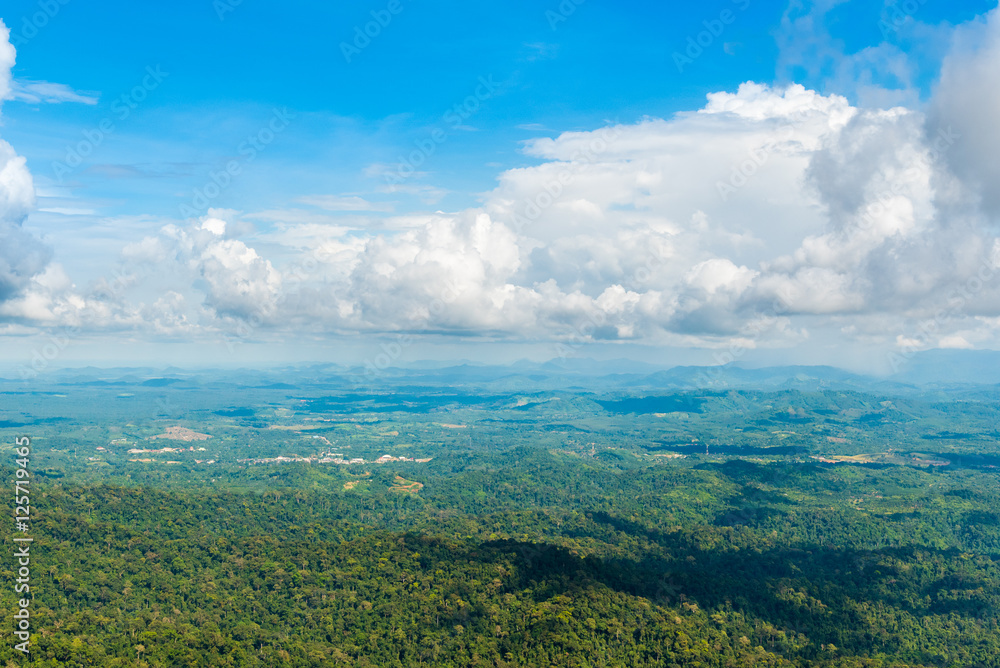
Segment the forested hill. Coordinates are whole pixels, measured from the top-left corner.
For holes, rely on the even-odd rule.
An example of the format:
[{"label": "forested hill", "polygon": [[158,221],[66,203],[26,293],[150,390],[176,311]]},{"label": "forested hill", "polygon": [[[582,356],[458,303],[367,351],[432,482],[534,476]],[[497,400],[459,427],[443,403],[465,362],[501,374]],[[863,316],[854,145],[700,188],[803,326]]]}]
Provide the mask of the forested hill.
[{"label": "forested hill", "polygon": [[[513,503],[499,491],[479,495],[476,513],[463,512],[465,489],[482,491],[493,487],[481,472],[456,473],[448,492],[424,498],[390,491],[366,495],[305,490],[313,473],[305,467],[284,469],[296,485],[262,494],[159,492],[148,488],[46,485],[37,498],[34,666],[1000,666],[1000,499],[984,477],[895,468],[862,471],[816,467],[769,467],[739,462],[690,469],[625,472],[582,466],[539,453],[526,462],[520,490],[527,498],[562,478],[559,489],[579,489],[585,477],[604,489],[575,504],[550,491],[545,507]],[[0,659],[17,662],[8,645]],[[3,591],[4,606],[12,606],[11,591]]]},{"label": "forested hill", "polygon": [[[449,385],[335,389],[342,377],[312,380],[254,373],[239,381],[193,375],[58,378],[34,389],[0,388],[0,477],[13,480],[14,437],[30,435],[32,666],[373,666],[575,666],[591,668],[629,666],[1000,667],[1000,393],[996,386],[947,385],[921,390],[755,388],[684,390],[503,389],[496,392]],[[0,645],[0,666],[23,664],[13,642]],[[13,611],[16,593],[0,587],[0,604]],[[7,583],[15,579],[13,558],[0,562]],[[800,368],[794,383],[814,383]]]}]

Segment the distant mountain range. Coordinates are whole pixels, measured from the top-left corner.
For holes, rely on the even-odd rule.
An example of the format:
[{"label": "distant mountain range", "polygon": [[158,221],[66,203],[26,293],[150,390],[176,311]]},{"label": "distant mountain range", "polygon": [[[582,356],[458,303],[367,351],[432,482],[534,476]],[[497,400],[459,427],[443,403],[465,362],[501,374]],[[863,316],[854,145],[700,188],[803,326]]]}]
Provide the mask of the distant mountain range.
[{"label": "distant mountain range", "polygon": [[627,359],[605,360],[569,358],[538,362],[523,360],[505,366],[466,362],[451,364],[424,361],[378,370],[324,363],[282,368],[225,370],[212,369],[148,368],[71,368],[51,371],[28,383],[9,377],[3,385],[31,389],[33,385],[95,387],[192,388],[219,385],[278,390],[295,390],[309,387],[336,390],[447,386],[469,390],[480,388],[493,391],[570,390],[641,392],[699,389],[824,390],[873,390],[887,392],[909,392],[930,388],[943,389],[974,385],[1000,385],[1000,351],[930,350],[902,359],[897,372],[889,376],[864,375],[829,366],[779,366],[755,368],[737,364],[722,366],[664,366]]}]

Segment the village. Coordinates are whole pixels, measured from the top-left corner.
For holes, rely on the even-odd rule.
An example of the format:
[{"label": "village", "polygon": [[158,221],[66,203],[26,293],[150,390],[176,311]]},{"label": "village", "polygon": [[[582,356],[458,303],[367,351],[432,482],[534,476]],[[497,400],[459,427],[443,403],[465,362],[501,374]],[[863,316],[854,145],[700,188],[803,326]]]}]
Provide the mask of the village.
[{"label": "village", "polygon": [[309,463],[345,465],[366,464],[381,464],[395,462],[407,462],[426,463],[433,458],[417,458],[397,457],[386,454],[373,461],[369,461],[359,457],[346,459],[344,454],[322,453],[314,457],[288,456],[281,455],[271,458],[261,458],[239,459],[238,463],[265,464]]}]

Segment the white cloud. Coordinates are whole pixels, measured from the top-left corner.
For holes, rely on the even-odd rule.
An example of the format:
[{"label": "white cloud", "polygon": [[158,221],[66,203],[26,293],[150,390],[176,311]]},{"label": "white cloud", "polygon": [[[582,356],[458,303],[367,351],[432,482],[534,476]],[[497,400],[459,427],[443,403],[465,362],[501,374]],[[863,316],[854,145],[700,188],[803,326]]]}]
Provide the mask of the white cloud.
[{"label": "white cloud", "polygon": [[12,71],[16,58],[16,50],[9,40],[10,32],[2,20],[0,20],[0,103],[10,98],[12,89]]},{"label": "white cloud", "polygon": [[[100,327],[145,327],[161,335],[192,335],[232,329],[239,320],[254,322],[257,335],[404,331],[512,339],[631,340],[662,344],[720,346],[732,341],[745,348],[796,345],[818,330],[870,344],[957,347],[996,344],[1000,315],[1000,245],[995,230],[1000,176],[993,158],[1000,150],[1000,132],[991,121],[999,113],[998,22],[993,15],[950,55],[929,115],[910,107],[867,108],[796,85],[776,88],[748,81],[733,92],[711,93],[703,108],[674,116],[529,140],[523,150],[539,164],[505,171],[477,207],[463,211],[385,215],[390,207],[355,195],[306,195],[293,200],[302,207],[246,213],[217,211],[187,227],[170,226],[125,248],[121,262],[135,274],[112,290],[102,283],[78,292],[53,275],[24,290],[48,259],[7,274],[19,276],[19,316],[48,322],[61,317]],[[11,150],[9,179],[0,172],[0,189],[14,212],[30,209],[30,177]],[[414,194],[441,195],[420,184],[407,185]],[[257,232],[245,219],[266,223]],[[251,231],[237,241],[232,230]]]},{"label": "white cloud", "polygon": [[342,211],[349,212],[374,211],[392,211],[392,205],[385,203],[374,203],[357,196],[314,195],[297,198],[298,202],[326,210],[338,212]]},{"label": "white cloud", "polygon": [[189,319],[188,313],[189,308],[183,295],[174,291],[168,291],[152,304],[141,309],[141,316],[143,323],[157,335],[171,337],[186,337],[198,334],[199,327]]},{"label": "white cloud", "polygon": [[942,338],[938,343],[938,348],[965,349],[971,349],[975,347],[961,335],[951,335]]},{"label": "white cloud", "polygon": [[[389,194],[394,194],[399,193],[413,195],[428,205],[437,204],[450,192],[446,189],[427,184],[411,183],[388,183],[379,187],[379,192]],[[419,175],[415,174],[408,177],[412,180]]]},{"label": "white cloud", "polygon": [[[51,257],[51,251],[37,239],[22,229],[22,223],[35,205],[34,185],[24,157],[18,155],[10,144],[0,138],[0,308],[0,319],[35,319],[40,316],[44,319],[46,315],[40,301],[31,296],[32,279],[44,271]],[[0,21],[0,101],[11,98],[12,90],[10,71],[15,62],[15,50],[9,42],[9,30]]]},{"label": "white cloud", "polygon": [[78,92],[64,84],[41,81],[15,80],[10,87],[8,99],[36,104],[41,103],[56,103],[71,102],[95,106],[98,102],[98,97]]},{"label": "white cloud", "polygon": [[953,49],[944,62],[941,79],[934,96],[930,117],[932,131],[945,132],[956,137],[954,145],[944,154],[951,169],[968,184],[990,214],[1000,215],[1000,162],[996,159],[1000,152],[1000,134],[997,130],[998,111],[1000,107],[1000,9],[990,12],[985,18],[957,29],[953,39]]},{"label": "white cloud", "polygon": [[714,295],[718,293],[727,292],[737,295],[742,294],[752,283],[758,272],[751,270],[746,267],[738,267],[729,260],[716,258],[697,263],[685,276],[685,284],[708,295]]},{"label": "white cloud", "polygon": [[[505,171],[480,208],[461,212],[382,219],[380,232],[367,225],[353,229],[289,213],[253,214],[259,219],[284,220],[251,243],[224,238],[228,225],[239,223],[236,212],[214,213],[190,229],[172,227],[127,249],[124,258],[132,264],[168,265],[191,278],[195,290],[185,302],[205,304],[204,328],[240,317],[278,328],[281,322],[315,331],[417,331],[505,337],[626,339],[708,345],[735,339],[775,345],[801,340],[806,331],[789,325],[787,316],[810,316],[813,324],[871,336],[866,318],[891,316],[896,329],[945,303],[955,278],[995,248],[973,218],[959,232],[941,227],[936,187],[948,179],[929,149],[921,114],[906,109],[858,110],[838,96],[822,96],[798,86],[777,90],[749,82],[734,93],[713,94],[701,112],[531,141],[525,151],[543,160],[538,166]],[[311,205],[360,207],[364,201],[306,198]],[[260,246],[289,249],[278,266],[261,256]],[[763,315],[777,297],[784,301],[782,318]],[[734,192],[720,198],[718,184],[733,183]]]},{"label": "white cloud", "polygon": [[37,210],[44,213],[52,213],[67,216],[93,216],[98,214],[97,210],[88,208],[55,207],[39,207]]},{"label": "white cloud", "polygon": [[824,96],[799,84],[790,85],[782,91],[776,91],[768,86],[751,82],[747,82],[740,85],[736,93],[720,92],[708,94],[708,104],[699,113],[709,114],[730,113],[740,117],[756,121],[762,121],[779,118],[793,120],[820,114],[826,117],[832,129],[840,129],[855,115],[856,110],[850,106],[846,98],[836,95]]},{"label": "white cloud", "polygon": [[205,244],[200,254],[191,260],[207,283],[206,304],[221,315],[247,318],[255,314],[268,315],[273,308],[281,283],[280,275],[272,266],[270,262],[260,257],[255,250],[236,240],[217,240]]},{"label": "white cloud", "polygon": [[217,236],[225,236],[227,224],[225,220],[213,217],[209,217],[201,222],[201,229],[206,230]]}]

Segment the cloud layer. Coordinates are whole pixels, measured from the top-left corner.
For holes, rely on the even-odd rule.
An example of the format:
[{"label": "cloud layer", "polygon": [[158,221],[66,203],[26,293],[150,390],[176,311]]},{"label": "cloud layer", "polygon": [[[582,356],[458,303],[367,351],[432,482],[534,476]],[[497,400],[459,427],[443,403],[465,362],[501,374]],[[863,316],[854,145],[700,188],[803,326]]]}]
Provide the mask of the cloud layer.
[{"label": "cloud layer", "polygon": [[[903,346],[995,346],[1000,313],[1000,247],[996,233],[1000,202],[1000,132],[995,123],[1000,104],[1000,13],[960,31],[928,108],[866,108],[795,85],[778,88],[747,81],[734,92],[713,93],[700,110],[527,142],[525,151],[538,165],[504,171],[478,207],[464,211],[395,215],[355,194],[291,194],[288,201],[320,209],[317,213],[213,211],[200,220],[165,224],[160,233],[127,245],[115,274],[78,289],[51,267],[43,247],[19,231],[32,202],[31,178],[10,146],[0,141],[0,313],[42,326],[60,323],[101,331],[140,330],[164,337],[230,336],[287,340],[298,336],[398,332],[476,337],[488,340],[625,341],[688,346],[790,346],[823,334],[853,341]],[[9,94],[13,52],[0,47],[0,91]],[[271,222],[258,229],[247,221],[266,219]]]},{"label": "cloud layer", "polygon": [[[0,327],[6,318],[17,318],[26,314],[16,301],[24,298],[31,285],[32,279],[44,271],[50,259],[50,251],[36,239],[23,231],[22,224],[34,206],[34,186],[24,158],[18,155],[10,144],[0,138]],[[0,21],[0,103],[14,95],[15,88],[10,74],[15,61],[15,50],[9,41],[9,30]]]}]

